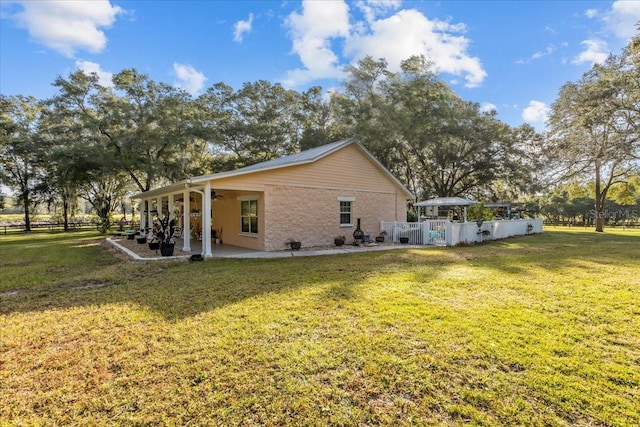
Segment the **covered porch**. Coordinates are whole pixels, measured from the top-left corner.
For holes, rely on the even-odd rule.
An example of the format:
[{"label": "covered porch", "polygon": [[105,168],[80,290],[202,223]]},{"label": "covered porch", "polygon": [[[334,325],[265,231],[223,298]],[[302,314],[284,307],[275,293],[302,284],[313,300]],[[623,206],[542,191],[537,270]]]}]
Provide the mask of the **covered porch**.
[{"label": "covered porch", "polygon": [[175,231],[173,237],[176,255],[199,254],[206,258],[239,251],[255,251],[260,249],[261,241],[254,235],[244,232],[244,217],[241,217],[241,207],[248,194],[252,194],[252,199],[261,199],[260,192],[246,190],[235,186],[230,187],[220,186],[213,187],[214,181],[194,182],[187,180],[175,184],[136,195],[134,198],[139,199],[140,231],[146,235],[160,220],[173,225]]},{"label": "covered porch", "polygon": [[[199,240],[192,240],[190,244],[190,250],[183,250],[184,243],[183,239],[177,238],[174,252],[172,256],[162,256],[159,250],[155,250],[149,249],[148,243],[137,243],[136,239],[132,240],[124,238],[111,238],[110,242],[120,250],[135,259],[142,260],[189,258],[193,255],[202,254],[203,248],[203,242]],[[222,243],[217,244],[211,242],[211,258],[235,258],[252,257],[261,252],[256,250]]]}]

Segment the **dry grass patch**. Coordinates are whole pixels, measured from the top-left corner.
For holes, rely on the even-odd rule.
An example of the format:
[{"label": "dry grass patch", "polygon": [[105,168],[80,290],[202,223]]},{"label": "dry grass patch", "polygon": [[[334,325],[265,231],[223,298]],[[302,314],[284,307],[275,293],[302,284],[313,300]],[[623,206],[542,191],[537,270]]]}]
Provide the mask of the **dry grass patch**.
[{"label": "dry grass patch", "polygon": [[200,263],[126,263],[95,242],[93,235],[11,237],[1,241],[0,312],[0,419],[9,424],[120,425],[217,425],[351,425],[366,424],[604,425],[631,426],[640,424],[640,308],[637,297],[640,286],[640,232],[597,233],[551,229],[544,234],[463,248],[388,251],[347,255],[259,260],[210,260]]}]

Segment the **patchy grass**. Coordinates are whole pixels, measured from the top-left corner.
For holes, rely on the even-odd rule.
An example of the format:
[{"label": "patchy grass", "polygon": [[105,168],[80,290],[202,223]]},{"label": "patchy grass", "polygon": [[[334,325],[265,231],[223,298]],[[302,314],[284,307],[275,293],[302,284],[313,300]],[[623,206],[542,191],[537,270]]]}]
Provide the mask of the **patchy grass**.
[{"label": "patchy grass", "polygon": [[388,251],[336,256],[256,260],[210,260],[198,263],[177,262],[141,263],[125,261],[99,243],[92,233],[0,237],[0,424],[29,425],[216,425],[407,425],[411,424],[542,425],[600,425],[631,426],[640,425],[640,232],[616,231],[599,234],[584,230],[548,229],[544,234],[504,240],[474,247]]}]

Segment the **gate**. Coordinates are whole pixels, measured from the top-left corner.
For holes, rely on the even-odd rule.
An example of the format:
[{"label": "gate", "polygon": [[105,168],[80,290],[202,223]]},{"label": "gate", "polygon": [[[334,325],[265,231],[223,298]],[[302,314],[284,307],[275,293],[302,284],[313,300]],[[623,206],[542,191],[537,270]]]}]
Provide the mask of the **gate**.
[{"label": "gate", "polygon": [[447,220],[430,220],[422,222],[381,221],[381,231],[385,231],[391,242],[396,243],[400,243],[400,238],[404,237],[408,238],[408,243],[415,245],[446,245],[446,240]]}]

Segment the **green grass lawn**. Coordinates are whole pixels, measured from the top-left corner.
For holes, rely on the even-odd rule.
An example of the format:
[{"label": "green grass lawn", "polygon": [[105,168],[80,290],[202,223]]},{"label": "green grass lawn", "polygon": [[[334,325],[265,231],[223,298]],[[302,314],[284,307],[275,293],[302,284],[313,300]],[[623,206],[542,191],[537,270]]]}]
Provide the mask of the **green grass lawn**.
[{"label": "green grass lawn", "polygon": [[0,235],[0,425],[426,425],[585,425],[640,426],[640,231],[609,231],[601,235],[591,231],[547,228],[544,234],[510,239],[472,247],[411,249],[332,256],[255,260],[212,260],[196,263],[168,261],[143,263],[124,260],[89,233]]}]

